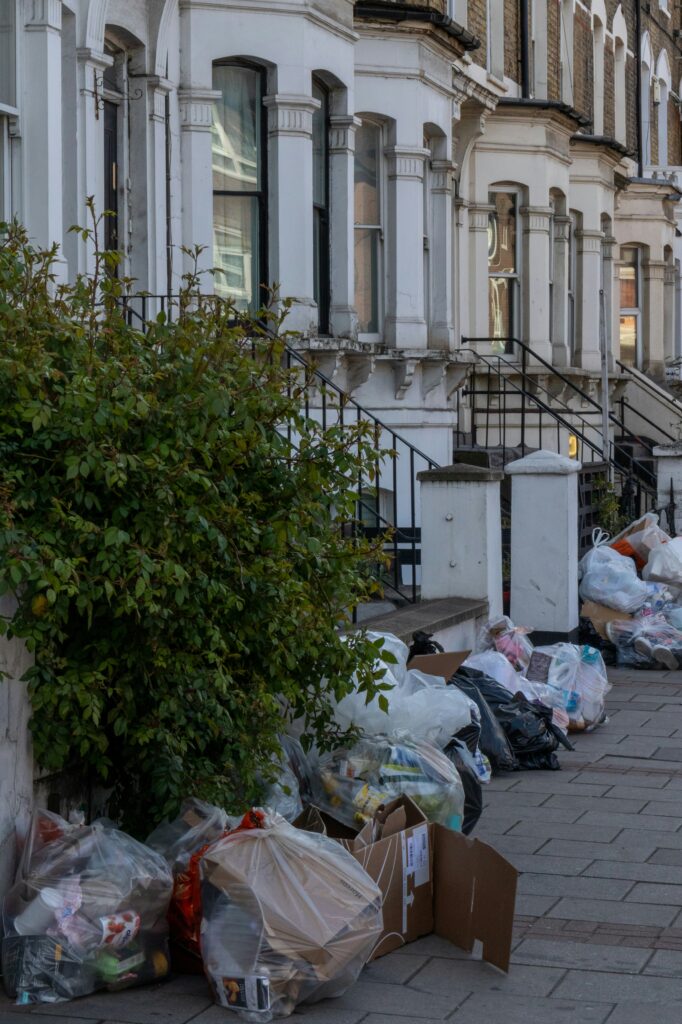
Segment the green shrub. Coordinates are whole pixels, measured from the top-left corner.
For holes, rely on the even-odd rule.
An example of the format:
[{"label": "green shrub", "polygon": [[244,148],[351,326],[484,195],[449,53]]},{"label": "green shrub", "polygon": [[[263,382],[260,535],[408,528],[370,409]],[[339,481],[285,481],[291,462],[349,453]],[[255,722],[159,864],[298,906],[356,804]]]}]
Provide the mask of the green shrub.
[{"label": "green shrub", "polygon": [[258,795],[257,772],[268,765],[285,715],[305,716],[309,735],[323,743],[332,741],[330,692],[342,697],[355,671],[369,696],[382,686],[372,665],[378,649],[363,636],[345,644],[337,632],[352,606],[376,590],[369,566],[377,564],[378,550],[339,527],[355,517],[357,475],[371,481],[377,458],[369,425],[323,429],[301,414],[302,373],[283,369],[279,317],[264,309],[257,320],[239,318],[225,303],[198,301],[198,278],[190,274],[173,323],[160,316],[144,334],[128,326],[116,303],[126,285],[109,272],[116,260],[112,254],[98,254],[96,275],[63,287],[53,283],[55,252],[34,252],[17,226],[6,227],[0,259],[0,593],[16,592],[19,606],[12,622],[0,622],[0,630],[25,639],[37,659],[29,675],[34,749],[40,766],[51,772],[72,772],[113,789],[113,803],[127,827],[143,833],[192,793],[236,811]]}]

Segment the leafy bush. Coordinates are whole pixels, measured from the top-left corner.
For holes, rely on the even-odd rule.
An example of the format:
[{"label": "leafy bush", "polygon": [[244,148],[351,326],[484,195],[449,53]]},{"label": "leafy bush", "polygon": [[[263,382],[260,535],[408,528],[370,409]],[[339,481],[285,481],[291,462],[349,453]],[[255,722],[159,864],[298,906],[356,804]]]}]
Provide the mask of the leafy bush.
[{"label": "leafy bush", "polygon": [[344,643],[337,632],[352,606],[377,588],[368,567],[380,557],[376,548],[339,527],[355,516],[357,475],[371,481],[377,457],[368,424],[324,429],[301,414],[302,374],[283,368],[279,317],[264,309],[257,320],[240,317],[222,302],[197,300],[198,279],[190,275],[172,322],[161,316],[143,333],[128,325],[118,306],[125,283],[106,270],[116,257],[100,253],[94,277],[58,287],[52,278],[56,252],[34,252],[15,225],[0,246],[0,593],[17,593],[17,614],[0,629],[25,639],[37,659],[29,677],[33,710],[32,729],[36,759],[48,772],[76,771],[86,780],[110,786],[126,827],[142,832],[174,809],[190,793],[235,810],[257,796],[257,773],[269,764],[283,716],[305,716],[309,732],[324,743],[332,738],[330,694],[345,695],[353,671],[370,696],[383,686],[372,665],[378,650],[363,635]]}]

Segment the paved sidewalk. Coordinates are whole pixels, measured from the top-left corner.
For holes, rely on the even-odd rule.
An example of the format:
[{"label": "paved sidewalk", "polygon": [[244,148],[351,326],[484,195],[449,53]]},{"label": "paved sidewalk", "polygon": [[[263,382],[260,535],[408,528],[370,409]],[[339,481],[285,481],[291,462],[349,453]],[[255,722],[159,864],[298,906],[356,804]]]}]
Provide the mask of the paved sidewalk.
[{"label": "paved sidewalk", "polygon": [[[512,966],[508,976],[430,936],[376,962],[343,998],[314,1006],[291,1019],[293,1024],[434,1024],[445,1020],[460,1024],[658,1024],[682,1024],[682,672],[625,673],[612,672],[613,689],[609,699],[610,723],[595,734],[577,736],[575,753],[560,753],[563,772],[523,772],[497,779],[487,788],[487,807],[476,835],[489,840],[523,872],[519,888],[517,930]],[[229,1013],[211,1005],[203,978],[179,978],[166,984],[26,1011],[15,1009],[0,996],[0,1024],[212,1024],[229,1021]]]}]

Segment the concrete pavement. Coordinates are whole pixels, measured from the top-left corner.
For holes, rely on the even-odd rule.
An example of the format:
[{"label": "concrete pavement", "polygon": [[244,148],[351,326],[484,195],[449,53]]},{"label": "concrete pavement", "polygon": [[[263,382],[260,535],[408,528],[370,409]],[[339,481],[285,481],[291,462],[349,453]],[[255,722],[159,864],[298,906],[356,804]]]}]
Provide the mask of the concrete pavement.
[{"label": "concrete pavement", "polygon": [[[493,844],[521,870],[513,965],[508,976],[430,936],[382,959],[365,970],[360,981],[340,999],[315,1005],[294,1015],[291,1024],[424,1024],[447,1021],[461,1024],[682,1024],[682,672],[611,672],[610,722],[594,734],[577,736],[575,753],[560,752],[561,773],[525,772],[496,778],[486,790],[486,809],[476,834]],[[212,1005],[203,978],[181,977],[161,985],[115,994],[103,994],[60,1005],[23,1010],[0,998],[0,1024],[219,1024],[230,1019],[228,1012]]]}]

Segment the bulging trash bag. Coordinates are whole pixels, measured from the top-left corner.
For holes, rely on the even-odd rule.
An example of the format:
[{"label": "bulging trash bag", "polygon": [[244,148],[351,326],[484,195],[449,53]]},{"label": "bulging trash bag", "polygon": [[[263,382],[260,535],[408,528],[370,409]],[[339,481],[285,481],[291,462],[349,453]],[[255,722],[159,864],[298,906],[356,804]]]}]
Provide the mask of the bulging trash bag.
[{"label": "bulging trash bag", "polygon": [[643,569],[646,564],[653,549],[669,541],[670,537],[658,524],[658,515],[650,511],[629,526],[610,541],[610,547],[622,554],[633,559],[638,569]]},{"label": "bulging trash bag", "polygon": [[538,694],[542,702],[551,707],[561,706],[567,714],[567,727],[574,731],[582,731],[596,727],[605,719],[604,697],[610,688],[603,660],[598,650],[586,645],[582,646],[566,643],[558,643],[553,645],[536,647],[528,671],[531,683],[544,691],[544,696]]},{"label": "bulging trash bag", "polygon": [[313,798],[311,772],[307,757],[299,741],[292,737],[283,734],[280,738],[282,750],[276,762],[279,774],[277,778],[268,785],[263,800],[264,805],[267,809],[280,814],[292,823],[302,813],[304,805],[311,803]]},{"label": "bulging trash bag", "polygon": [[452,761],[460,776],[464,790],[464,807],[462,825],[462,831],[466,836],[471,833],[481,816],[483,810],[482,781],[478,768],[483,764],[477,761],[463,741],[455,738],[450,743],[445,751],[446,756]]},{"label": "bulging trash bag", "polygon": [[62,1002],[106,988],[118,989],[163,978],[169,969],[167,913],[173,881],[168,865],[158,853],[102,820],[89,826],[73,825],[46,811],[35,812],[15,883],[4,898],[3,913],[2,969],[5,988],[19,1005]]},{"label": "bulging trash bag", "polygon": [[405,733],[392,737],[365,737],[350,749],[342,748],[320,755],[318,804],[334,817],[351,827],[357,828],[372,820],[380,806],[402,795],[407,795],[418,805],[428,820],[455,830],[461,829],[465,793],[458,772],[442,751],[427,743],[414,740]]},{"label": "bulging trash bag", "polygon": [[642,573],[644,580],[656,583],[663,583],[678,587],[682,586],[682,537],[671,538],[666,544],[661,544],[652,551]]},{"label": "bulging trash bag", "polygon": [[516,627],[508,616],[503,616],[498,619],[492,620],[482,629],[478,639],[477,648],[477,653],[492,650],[496,651],[504,655],[514,670],[524,673],[529,661],[534,647],[527,634],[532,631],[525,627]]},{"label": "bulging trash bag", "polygon": [[174,821],[161,823],[146,839],[146,844],[164,857],[174,874],[186,868],[193,853],[212,842],[235,824],[223,809],[191,797],[183,802],[178,816]]},{"label": "bulging trash bag", "polygon": [[383,929],[381,891],[352,855],[339,844],[323,835],[296,829],[278,815],[252,810],[240,827],[212,845],[201,860],[203,919],[201,929],[201,945],[204,968],[217,1003],[246,1020],[266,1021],[291,1014],[298,1004],[341,995],[357,978]]},{"label": "bulging trash bag", "polygon": [[479,710],[481,729],[479,743],[482,753],[488,757],[494,770],[503,771],[514,771],[519,769],[519,764],[512,750],[505,734],[477,684],[477,680],[485,678],[484,674],[476,669],[462,666],[450,680],[450,684],[460,690],[476,703]]},{"label": "bulging trash bag", "polygon": [[633,613],[639,610],[648,598],[647,584],[638,578],[634,562],[629,558],[620,554],[607,545],[608,536],[596,530],[593,537],[594,547],[584,555],[579,564],[579,572],[580,582],[579,591],[581,599],[585,601],[593,601],[615,610]]},{"label": "bulging trash bag", "polygon": [[496,681],[512,694],[518,692],[519,688],[520,673],[516,671],[505,655],[494,650],[487,650],[476,654],[469,655],[463,664],[467,667],[473,668]]}]

